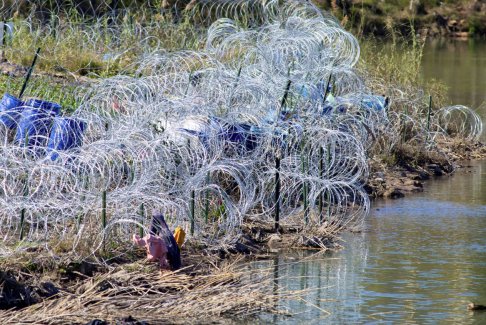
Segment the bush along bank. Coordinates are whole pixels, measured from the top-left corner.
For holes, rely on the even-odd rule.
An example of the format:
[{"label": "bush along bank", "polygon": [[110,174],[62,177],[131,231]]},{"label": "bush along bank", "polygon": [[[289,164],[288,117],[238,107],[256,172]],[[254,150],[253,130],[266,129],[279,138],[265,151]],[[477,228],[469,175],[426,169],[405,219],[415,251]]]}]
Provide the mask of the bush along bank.
[{"label": "bush along bank", "polygon": [[373,0],[369,1],[351,0],[340,1],[328,0],[326,1],[314,1],[323,9],[330,10],[350,28],[363,35],[388,36],[395,32],[399,32],[402,36],[407,36],[414,32],[429,36],[436,37],[440,36],[464,38],[473,37],[486,37],[486,4],[484,0],[439,1],[417,0],[392,2]]}]

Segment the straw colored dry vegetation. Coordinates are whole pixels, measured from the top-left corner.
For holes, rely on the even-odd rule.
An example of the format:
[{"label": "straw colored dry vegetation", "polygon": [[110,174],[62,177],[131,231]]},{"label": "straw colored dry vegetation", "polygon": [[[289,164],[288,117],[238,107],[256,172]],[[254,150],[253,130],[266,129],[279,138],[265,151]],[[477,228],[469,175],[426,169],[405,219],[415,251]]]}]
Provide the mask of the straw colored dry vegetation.
[{"label": "straw colored dry vegetation", "polygon": [[[34,291],[47,293],[51,287],[50,297],[38,303],[17,311],[8,310],[0,312],[0,323],[5,324],[23,323],[40,324],[83,324],[96,319],[118,324],[134,324],[136,320],[154,324],[168,323],[173,324],[200,323],[224,323],[243,319],[248,320],[262,313],[268,313],[286,315],[287,311],[280,308],[277,302],[292,299],[298,299],[300,292],[280,290],[274,291],[272,274],[270,269],[251,270],[241,266],[241,259],[223,263],[218,266],[208,263],[201,264],[201,255],[190,260],[197,265],[191,265],[176,272],[167,271],[161,274],[155,267],[141,263],[130,263],[110,268],[93,276],[87,276],[77,271],[70,271],[62,277],[57,276],[53,279],[46,274],[35,283],[29,278],[30,287],[24,289],[24,295],[35,295]],[[24,273],[19,277],[28,278],[29,273]],[[4,296],[10,294],[6,286]],[[61,287],[60,282],[64,282],[60,291],[56,287]],[[2,273],[2,281],[7,281],[5,277]],[[65,281],[70,277],[70,282]]]}]

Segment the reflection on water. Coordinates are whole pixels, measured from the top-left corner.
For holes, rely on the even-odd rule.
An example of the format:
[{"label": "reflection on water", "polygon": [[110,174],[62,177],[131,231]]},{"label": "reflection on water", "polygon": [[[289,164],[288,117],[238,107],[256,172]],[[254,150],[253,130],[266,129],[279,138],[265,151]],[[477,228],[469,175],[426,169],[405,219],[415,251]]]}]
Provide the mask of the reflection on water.
[{"label": "reflection on water", "polygon": [[[449,94],[452,104],[461,104],[477,109],[482,103],[486,101],[486,40],[465,40],[435,39],[428,42],[425,47],[422,63],[423,76],[425,80],[435,79],[440,80],[449,87]],[[486,118],[486,107],[483,107],[482,116]]]},{"label": "reflection on water", "polygon": [[486,163],[482,163],[470,170],[474,173],[459,172],[454,176],[429,183],[424,193],[399,200],[375,202],[367,222],[367,231],[361,234],[346,234],[345,250],[329,256],[305,256],[301,262],[295,263],[296,256],[279,256],[274,261],[259,262],[259,266],[274,267],[275,285],[280,289],[309,290],[302,299],[286,305],[296,315],[290,318],[262,318],[270,322],[289,323],[340,323],[344,324],[389,322],[393,323],[424,324],[450,323],[459,324],[486,324],[486,312],[469,312],[466,308],[469,301],[486,304],[486,194]]}]

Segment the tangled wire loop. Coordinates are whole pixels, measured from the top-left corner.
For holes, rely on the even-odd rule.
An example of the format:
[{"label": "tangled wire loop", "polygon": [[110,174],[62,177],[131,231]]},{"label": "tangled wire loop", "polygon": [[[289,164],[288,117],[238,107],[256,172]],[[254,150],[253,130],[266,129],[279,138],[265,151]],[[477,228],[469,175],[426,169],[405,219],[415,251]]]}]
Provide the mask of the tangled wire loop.
[{"label": "tangled wire loop", "polygon": [[[362,186],[367,176],[366,148],[376,135],[384,132],[390,123],[383,97],[372,95],[354,70],[360,51],[356,38],[341,28],[334,18],[321,12],[307,1],[200,1],[199,15],[215,21],[209,27],[204,50],[172,52],[158,51],[142,56],[136,66],[140,77],[119,76],[103,80],[91,88],[71,118],[85,122],[85,130],[71,135],[79,145],[65,150],[46,150],[52,121],[49,116],[35,123],[28,139],[18,135],[22,122],[9,127],[1,123],[0,232],[4,242],[0,255],[12,253],[20,234],[24,240],[52,247],[67,241],[75,252],[94,252],[108,242],[127,242],[132,234],[148,228],[152,212],[162,212],[171,225],[181,225],[199,239],[211,243],[233,241],[247,215],[270,223],[278,209],[281,223],[291,222],[310,227],[326,222],[341,226],[361,224],[369,209],[369,199]],[[458,112],[464,115],[461,123],[454,123],[454,132],[469,138],[481,133],[481,123],[473,113],[458,106],[444,109],[434,117],[445,130],[452,130],[450,117]],[[240,23],[243,16],[252,18],[255,23],[246,28]],[[1,111],[0,119],[8,118],[8,112]]]}]

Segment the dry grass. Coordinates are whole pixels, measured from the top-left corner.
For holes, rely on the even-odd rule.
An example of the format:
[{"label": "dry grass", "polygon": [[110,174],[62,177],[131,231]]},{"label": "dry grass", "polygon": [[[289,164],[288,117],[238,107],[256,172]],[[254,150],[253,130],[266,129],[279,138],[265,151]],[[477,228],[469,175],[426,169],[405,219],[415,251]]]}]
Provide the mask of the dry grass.
[{"label": "dry grass", "polygon": [[242,269],[240,259],[219,267],[213,265],[205,272],[191,273],[188,268],[173,272],[158,273],[153,267],[137,263],[127,264],[72,285],[53,297],[42,302],[17,311],[11,310],[0,311],[0,323],[5,324],[23,323],[38,324],[83,324],[94,319],[100,319],[114,323],[130,315],[137,320],[142,320],[152,324],[164,323],[211,322],[222,322],[237,318],[247,318],[262,312],[286,313],[278,308],[277,301],[290,298],[291,294],[287,292],[272,292],[271,270],[262,270],[258,272]]}]

